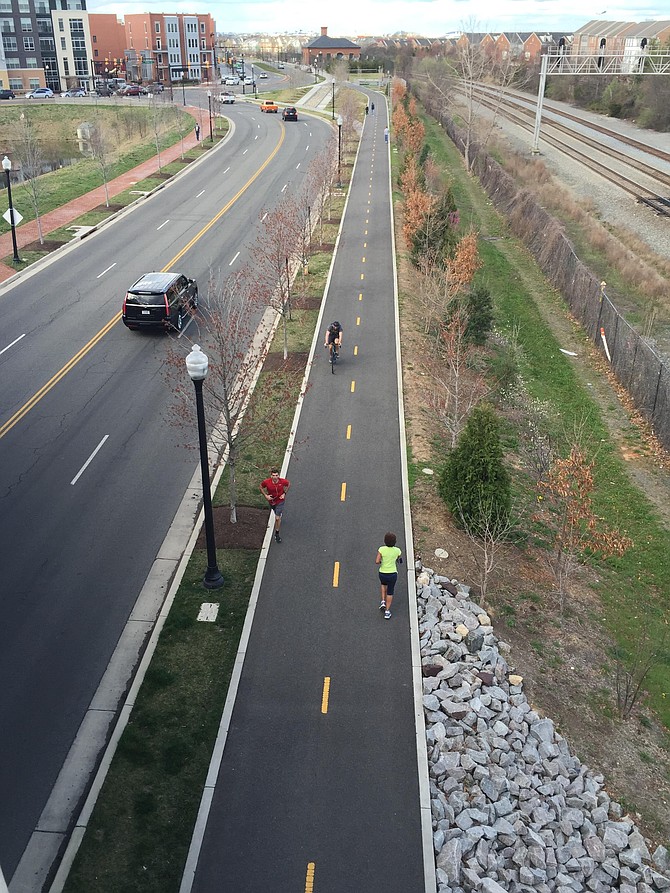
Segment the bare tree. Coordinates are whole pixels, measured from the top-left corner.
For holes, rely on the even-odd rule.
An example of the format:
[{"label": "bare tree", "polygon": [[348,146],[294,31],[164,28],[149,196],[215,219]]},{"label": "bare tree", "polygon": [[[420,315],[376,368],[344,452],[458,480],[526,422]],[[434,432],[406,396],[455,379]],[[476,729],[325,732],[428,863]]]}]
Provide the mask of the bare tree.
[{"label": "bare tree", "polygon": [[[258,443],[272,433],[271,417],[276,408],[274,402],[251,416],[245,415],[267,347],[271,326],[263,312],[264,306],[255,279],[246,267],[222,281],[211,276],[206,301],[201,301],[198,317],[201,338],[209,357],[209,371],[205,386],[208,415],[213,416],[213,437],[221,451],[227,458],[229,474],[230,523],[237,523],[237,469],[240,456],[252,442]],[[174,398],[171,422],[192,431],[193,405],[193,390],[184,376],[184,348],[181,341],[173,340],[170,345],[166,373]],[[277,400],[285,395],[275,393]]]},{"label": "bare tree", "polygon": [[164,102],[159,101],[156,94],[151,94],[150,99],[150,107],[152,127],[156,149],[159,173],[162,169],[161,156],[161,137],[165,130],[172,112],[172,107],[166,106]]},{"label": "bare tree", "polygon": [[473,559],[477,567],[479,576],[479,583],[482,599],[486,600],[488,585],[491,578],[499,567],[511,543],[515,523],[510,513],[500,514],[491,503],[484,504],[480,501],[478,522],[476,527],[468,521],[463,512],[461,512],[461,520],[463,528],[471,543]]},{"label": "bare tree", "polygon": [[111,141],[106,127],[99,117],[92,127],[90,133],[89,142],[91,154],[101,174],[104,187],[106,208],[110,207],[108,187],[109,177],[111,165]]},{"label": "bare tree", "polygon": [[[483,44],[478,38],[479,23],[473,18],[462,25],[463,37],[458,41],[453,55],[442,59],[426,59],[417,68],[418,81],[435,97],[439,98],[442,110],[459,103],[463,123],[464,159],[467,172],[471,172],[479,150],[485,147],[495,127],[505,91],[513,81],[516,69],[510,56],[499,57],[492,46]],[[483,83],[487,85],[489,111],[485,117],[479,114],[479,89]]]},{"label": "bare tree", "polygon": [[667,627],[662,628],[658,634],[652,635],[650,630],[656,621],[651,615],[644,617],[641,632],[630,648],[616,647],[615,652],[615,686],[618,710],[621,719],[627,719],[644,693],[643,686],[651,670],[659,664],[667,660]]},{"label": "bare tree", "polygon": [[262,218],[262,229],[253,253],[257,261],[259,273],[265,284],[265,292],[269,298],[269,303],[278,310],[282,318],[284,345],[284,360],[288,358],[288,331],[287,324],[291,319],[291,283],[295,263],[301,256],[301,247],[304,234],[294,198],[286,195],[271,211],[266,212]]},{"label": "bare tree", "polygon": [[21,168],[22,180],[20,185],[28,194],[36,219],[40,244],[44,243],[40,212],[41,203],[48,193],[45,180],[42,176],[45,160],[37,133],[28,114],[22,112],[14,128],[13,137],[14,151]]}]

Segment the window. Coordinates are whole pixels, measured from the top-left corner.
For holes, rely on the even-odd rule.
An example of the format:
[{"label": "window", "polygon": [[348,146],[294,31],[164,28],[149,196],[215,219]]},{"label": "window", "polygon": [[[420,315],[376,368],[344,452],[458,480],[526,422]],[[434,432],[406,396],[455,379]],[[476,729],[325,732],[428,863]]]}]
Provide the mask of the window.
[{"label": "window", "polygon": [[31,12],[29,0],[19,0],[18,7],[18,11],[21,13],[29,13]]},{"label": "window", "polygon": [[40,34],[49,35],[53,33],[53,27],[52,23],[50,19],[42,19],[37,22],[38,33]]},{"label": "window", "polygon": [[156,42],[155,49],[157,50],[161,50],[162,48],[161,44],[161,40],[160,38],[156,38]]},{"label": "window", "polygon": [[58,20],[58,28],[60,32],[64,32],[64,21],[61,17]]},{"label": "window", "polygon": [[32,24],[32,20],[29,18],[21,18],[20,23],[21,21],[21,31],[30,33],[33,29]]},{"label": "window", "polygon": [[52,55],[55,54],[55,44],[52,38],[40,38],[40,51],[43,55],[46,54]]},{"label": "window", "polygon": [[94,49],[94,51],[93,53],[95,58],[98,58],[99,53],[98,49]]},{"label": "window", "polygon": [[82,37],[72,38],[72,47],[73,51],[76,50],[86,50],[86,40]]},{"label": "window", "polygon": [[9,88],[13,90],[18,91],[23,90],[23,81],[19,78],[9,78]]},{"label": "window", "polygon": [[25,63],[25,67],[34,69],[38,67],[37,61],[37,57],[26,57]]},{"label": "window", "polygon": [[88,71],[88,63],[86,58],[75,57],[74,61],[75,65],[75,74],[78,76],[87,76],[89,72]]},{"label": "window", "polygon": [[6,57],[6,65],[7,69],[17,69],[21,67],[20,60],[16,57]]},{"label": "window", "polygon": [[66,57],[66,59],[63,59],[63,66],[64,74],[67,78],[70,74],[69,67],[69,61]]},{"label": "window", "polygon": [[17,51],[17,42],[15,37],[7,36],[3,36],[3,46],[5,51]]},{"label": "window", "polygon": [[23,38],[23,42],[24,50],[29,51],[34,51],[35,48],[34,39],[35,38],[27,36]]},{"label": "window", "polygon": [[155,32],[156,34],[160,34],[161,29],[160,26],[160,22],[155,22]]},{"label": "window", "polygon": [[61,37],[60,40],[61,50],[66,51],[67,49],[66,37]]},{"label": "window", "polygon": [[0,19],[0,31],[4,34],[14,34],[14,23],[12,19]]},{"label": "window", "polygon": [[35,11],[37,15],[50,15],[49,3],[37,2],[35,4]]},{"label": "window", "polygon": [[12,5],[11,0],[0,0],[0,12],[7,12],[12,13]]},{"label": "window", "polygon": [[77,32],[84,33],[83,19],[70,19],[70,32],[73,33]]},{"label": "window", "polygon": [[200,24],[200,30],[203,35],[205,32],[205,24],[206,23],[202,22]]},{"label": "window", "polygon": [[40,83],[39,78],[31,78],[33,77],[29,78],[29,89],[32,90],[39,88],[41,86]]}]

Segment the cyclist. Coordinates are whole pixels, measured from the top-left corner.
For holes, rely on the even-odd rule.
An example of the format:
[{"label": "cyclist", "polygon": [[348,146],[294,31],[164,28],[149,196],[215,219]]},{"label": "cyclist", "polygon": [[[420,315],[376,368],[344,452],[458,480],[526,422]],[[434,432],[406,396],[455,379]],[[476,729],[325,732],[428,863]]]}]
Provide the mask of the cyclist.
[{"label": "cyclist", "polygon": [[337,346],[338,350],[342,348],[343,330],[339,321],[335,321],[330,324],[326,330],[324,338],[324,347],[329,347],[330,362],[332,363],[333,344]]}]

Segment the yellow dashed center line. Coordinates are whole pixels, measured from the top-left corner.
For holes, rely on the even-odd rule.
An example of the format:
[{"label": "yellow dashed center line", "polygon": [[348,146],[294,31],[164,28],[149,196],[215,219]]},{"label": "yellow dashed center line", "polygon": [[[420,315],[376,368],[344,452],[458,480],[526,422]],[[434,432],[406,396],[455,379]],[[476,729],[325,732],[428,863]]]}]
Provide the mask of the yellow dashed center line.
[{"label": "yellow dashed center line", "polygon": [[322,697],[321,710],[322,714],[326,714],[328,711],[328,703],[330,684],[330,677],[325,677],[324,680]]},{"label": "yellow dashed center line", "polygon": [[311,862],[307,866],[307,870],[305,882],[305,893],[313,893],[314,885],[315,863]]},{"label": "yellow dashed center line", "polygon": [[356,322],[356,326],[360,326],[360,317],[357,317]]},{"label": "yellow dashed center line", "polygon": [[346,499],[346,482],[343,482],[341,486],[341,494],[340,498],[343,503]]},{"label": "yellow dashed center line", "polygon": [[359,293],[359,298],[358,296],[359,301],[362,301],[363,296],[362,293]]},{"label": "yellow dashed center line", "polygon": [[362,281],[363,279],[364,281],[364,274],[362,273],[360,277]]},{"label": "yellow dashed center line", "polygon": [[347,426],[346,439],[349,440],[351,439],[351,430],[352,426],[350,425]]},{"label": "yellow dashed center line", "polygon": [[333,577],[333,588],[337,588],[339,585],[339,579],[340,563],[336,561],[334,564]]},{"label": "yellow dashed center line", "polygon": [[352,380],[351,385],[351,393],[354,393],[355,391],[355,380]]},{"label": "yellow dashed center line", "polygon": [[358,352],[358,346],[356,345],[353,352],[354,356],[357,356]]},{"label": "yellow dashed center line", "polygon": [[366,259],[364,255],[362,258],[362,263],[365,263],[366,261]]}]

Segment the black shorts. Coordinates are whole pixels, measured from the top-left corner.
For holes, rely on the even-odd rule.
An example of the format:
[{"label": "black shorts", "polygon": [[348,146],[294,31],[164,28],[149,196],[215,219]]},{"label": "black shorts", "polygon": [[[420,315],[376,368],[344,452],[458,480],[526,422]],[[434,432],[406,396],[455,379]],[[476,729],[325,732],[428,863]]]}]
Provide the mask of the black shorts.
[{"label": "black shorts", "polygon": [[394,589],[398,576],[397,572],[391,573],[382,573],[380,570],[379,575],[379,579],[381,584],[387,586],[387,595],[394,595]]},{"label": "black shorts", "polygon": [[337,340],[340,338],[340,333],[335,334],[329,331],[328,334],[327,342],[328,344],[332,344]]}]

